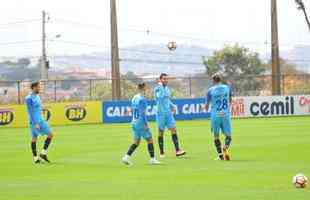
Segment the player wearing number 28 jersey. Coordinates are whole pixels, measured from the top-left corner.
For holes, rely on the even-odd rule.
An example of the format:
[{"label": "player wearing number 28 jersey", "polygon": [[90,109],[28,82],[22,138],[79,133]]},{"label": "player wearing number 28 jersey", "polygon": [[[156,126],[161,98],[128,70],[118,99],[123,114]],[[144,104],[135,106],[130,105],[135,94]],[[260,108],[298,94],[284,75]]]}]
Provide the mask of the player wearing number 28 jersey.
[{"label": "player wearing number 28 jersey", "polygon": [[[211,130],[214,135],[214,142],[218,154],[218,158],[222,160],[230,160],[230,157],[228,153],[228,149],[230,145],[231,141],[231,121],[230,106],[232,95],[231,88],[227,85],[222,83],[219,75],[214,75],[213,78],[214,85],[208,90],[206,97],[206,109],[209,110],[209,105],[211,105]],[[220,139],[220,131],[225,135],[225,144],[223,150]]]}]

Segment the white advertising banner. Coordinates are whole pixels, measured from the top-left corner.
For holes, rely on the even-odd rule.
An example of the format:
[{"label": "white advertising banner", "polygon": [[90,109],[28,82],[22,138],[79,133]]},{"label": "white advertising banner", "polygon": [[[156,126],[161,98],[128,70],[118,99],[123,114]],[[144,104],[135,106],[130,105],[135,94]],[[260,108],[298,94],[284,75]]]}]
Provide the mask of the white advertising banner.
[{"label": "white advertising banner", "polygon": [[294,116],[303,115],[310,115],[310,95],[299,95],[297,96],[264,96],[242,97],[237,97],[233,98],[231,110],[232,116],[236,118],[249,117],[261,117],[284,116],[289,116],[296,115]]}]

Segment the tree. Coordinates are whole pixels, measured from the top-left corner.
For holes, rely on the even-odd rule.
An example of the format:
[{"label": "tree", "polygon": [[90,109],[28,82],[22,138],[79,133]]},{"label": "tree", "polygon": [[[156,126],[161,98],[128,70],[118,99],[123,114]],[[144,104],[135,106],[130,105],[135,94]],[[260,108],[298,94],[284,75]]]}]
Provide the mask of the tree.
[{"label": "tree", "polygon": [[143,80],[137,76],[134,72],[130,71],[129,70],[126,74],[121,76],[121,78],[127,80],[132,81],[132,82],[137,84]]},{"label": "tree", "polygon": [[6,61],[0,63],[0,65],[4,71],[3,73],[2,71],[2,77],[7,80],[23,80],[27,79],[34,80],[38,80],[40,76],[40,74],[39,65],[34,66],[36,67],[30,68],[29,66],[31,63],[30,59],[26,58],[22,58],[17,61],[18,62]]},{"label": "tree", "polygon": [[305,94],[309,94],[310,92],[310,82],[309,75],[298,69],[296,65],[287,61],[283,59],[280,59],[280,63],[282,78],[282,90],[284,95],[292,95]]},{"label": "tree", "polygon": [[27,58],[20,58],[19,60],[18,58],[17,65],[19,65],[21,67],[25,68],[31,64],[31,61]]},{"label": "tree", "polygon": [[222,49],[214,52],[212,56],[208,58],[204,57],[203,62],[206,68],[206,74],[210,77],[215,73],[220,73],[225,81],[232,84],[234,91],[239,95],[258,95],[260,90],[264,87],[264,80],[261,76],[266,72],[266,66],[259,57],[259,54],[255,52],[252,52],[248,49],[237,44],[233,46],[226,46]]},{"label": "tree", "polygon": [[[109,80],[106,80],[102,81],[96,81],[93,83],[92,90],[92,97],[93,99],[102,100],[111,100],[112,98],[112,90],[111,83]],[[134,83],[130,81],[126,80],[123,80],[121,81],[122,99],[127,100],[132,98],[137,92],[137,85]]]}]

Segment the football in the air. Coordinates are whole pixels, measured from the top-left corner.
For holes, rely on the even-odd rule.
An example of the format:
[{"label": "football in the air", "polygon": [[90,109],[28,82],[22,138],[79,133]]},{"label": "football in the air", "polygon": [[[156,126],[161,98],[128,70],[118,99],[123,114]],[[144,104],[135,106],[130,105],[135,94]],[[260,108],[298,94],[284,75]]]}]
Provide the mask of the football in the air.
[{"label": "football in the air", "polygon": [[308,180],[306,176],[302,174],[297,174],[297,175],[293,177],[293,185],[297,188],[306,188],[307,186]]}]

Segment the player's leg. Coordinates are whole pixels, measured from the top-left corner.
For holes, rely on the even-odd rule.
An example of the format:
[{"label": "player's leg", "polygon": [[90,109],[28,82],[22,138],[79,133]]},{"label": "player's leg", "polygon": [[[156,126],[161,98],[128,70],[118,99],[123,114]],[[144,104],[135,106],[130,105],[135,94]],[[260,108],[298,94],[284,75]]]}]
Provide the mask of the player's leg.
[{"label": "player's leg", "polygon": [[134,137],[134,142],[130,145],[128,150],[124,157],[122,158],[122,162],[127,165],[131,165],[132,164],[130,160],[130,158],[137,148],[139,146],[141,138],[141,131],[140,131],[134,127],[132,129]]},{"label": "player's leg", "polygon": [[222,150],[222,146],[220,138],[221,123],[219,122],[221,122],[220,118],[215,117],[211,117],[211,132],[213,133],[214,137],[214,144],[218,155],[218,159],[223,160],[224,160],[224,158]]},{"label": "player's leg", "polygon": [[37,154],[37,150],[36,146],[37,140],[37,136],[33,136],[31,140],[31,148],[33,157],[34,163],[40,163],[40,159]]},{"label": "player's leg", "polygon": [[127,165],[132,165],[132,161],[131,163],[130,158],[137,148],[138,147],[140,143],[140,139],[135,139],[133,143],[130,145],[128,150],[124,157],[122,158],[122,162]]},{"label": "player's leg", "polygon": [[158,143],[160,151],[160,157],[165,157],[164,146],[164,137],[165,123],[165,119],[163,115],[161,115],[157,114],[156,117],[156,121],[158,128]]},{"label": "player's leg", "polygon": [[40,163],[40,159],[38,155],[37,154],[37,150],[36,146],[37,142],[37,138],[39,134],[37,129],[36,129],[34,125],[32,125],[30,126],[31,134],[31,149],[33,157],[34,163]]},{"label": "player's leg", "polygon": [[182,156],[186,154],[186,152],[182,150],[181,149],[179,144],[179,140],[176,127],[176,123],[173,115],[172,114],[167,116],[167,126],[171,133],[172,140],[175,147],[176,155],[177,156]]},{"label": "player's leg", "polygon": [[41,124],[40,122],[40,129],[42,133],[42,134],[47,135],[46,139],[44,143],[43,148],[40,154],[40,156],[44,161],[49,162],[50,162],[47,155],[48,153],[48,149],[51,142],[53,138],[53,134],[51,130],[50,129],[50,128],[46,122],[42,122]]},{"label": "player's leg", "polygon": [[134,141],[130,146],[126,154],[126,155],[131,156],[132,156],[132,155],[135,151],[139,145],[140,143],[140,139],[135,139]]},{"label": "player's leg", "polygon": [[150,157],[150,164],[154,165],[159,164],[161,163],[155,158],[155,154],[153,141],[152,136],[149,130],[144,132],[143,137],[147,142],[147,147]]},{"label": "player's leg", "polygon": [[176,156],[182,156],[186,154],[186,152],[181,149],[179,144],[179,140],[177,132],[177,130],[175,127],[173,128],[168,129],[171,131],[171,135],[174,146],[175,146]]},{"label": "player's leg", "polygon": [[223,132],[225,136],[225,143],[223,148],[224,158],[226,160],[230,160],[229,150],[231,143],[232,139],[231,132],[231,121],[230,117],[225,117],[223,120]]},{"label": "player's leg", "polygon": [[160,157],[163,158],[165,157],[164,146],[164,130],[158,129],[158,143],[160,151]]}]

